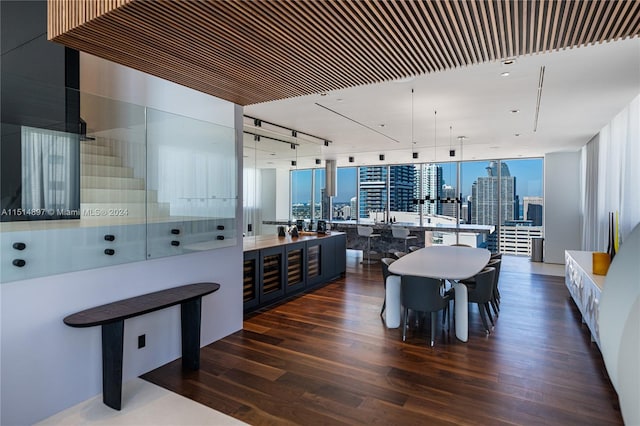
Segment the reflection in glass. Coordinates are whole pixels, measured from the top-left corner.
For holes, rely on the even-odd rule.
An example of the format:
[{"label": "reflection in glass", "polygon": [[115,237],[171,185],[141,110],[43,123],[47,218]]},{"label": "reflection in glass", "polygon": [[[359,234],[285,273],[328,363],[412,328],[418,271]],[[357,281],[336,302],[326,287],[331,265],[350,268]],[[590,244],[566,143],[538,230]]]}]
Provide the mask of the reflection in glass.
[{"label": "reflection in glass", "polygon": [[312,220],[312,169],[304,169],[302,170],[291,170],[291,179],[293,191],[292,196],[292,220],[297,220],[302,219],[308,221]]},{"label": "reflection in glass", "polygon": [[79,170],[78,135],[58,131],[22,126],[21,131],[21,149],[22,203],[21,207],[24,212],[43,211],[47,214],[30,214],[33,218],[40,219],[45,217],[52,218],[80,218]]},{"label": "reflection in glass", "polygon": [[332,220],[356,220],[357,204],[357,167],[337,168],[337,187],[338,191],[333,201],[333,207]]},{"label": "reflection in glass", "polygon": [[329,219],[330,199],[326,196],[325,191],[326,182],[325,179],[326,173],[324,169],[313,169],[314,177],[313,181],[314,187],[313,193],[314,195],[313,206],[314,204],[313,213],[313,217],[314,223],[321,219]]}]

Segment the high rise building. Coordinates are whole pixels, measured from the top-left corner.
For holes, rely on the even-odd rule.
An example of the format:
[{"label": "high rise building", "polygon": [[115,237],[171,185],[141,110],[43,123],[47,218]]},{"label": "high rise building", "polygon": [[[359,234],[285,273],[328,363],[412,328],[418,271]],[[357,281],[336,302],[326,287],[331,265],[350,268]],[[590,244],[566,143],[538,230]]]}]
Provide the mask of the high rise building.
[{"label": "high rise building", "polygon": [[422,193],[420,198],[429,198],[422,206],[423,214],[428,215],[438,215],[442,214],[442,204],[438,201],[442,196],[442,188],[443,184],[442,177],[442,167],[434,164],[423,165],[422,172]]},{"label": "high rise building", "polygon": [[531,196],[524,196],[523,199],[523,213],[524,219],[531,221],[532,226],[542,226],[543,220],[543,197]]},{"label": "high rise building", "polygon": [[486,169],[488,176],[480,177],[472,184],[471,223],[477,224],[492,225],[502,224],[507,220],[513,220],[519,217],[516,206],[516,181],[514,176],[511,176],[507,164],[503,161],[499,171],[496,161],[491,161]]},{"label": "high rise building", "polygon": [[441,202],[441,215],[451,217],[456,217],[456,211],[458,207],[458,203],[452,200],[456,200],[456,188],[446,184],[442,186],[442,194],[441,198],[448,200],[445,202]]},{"label": "high rise building", "polygon": [[359,213],[361,218],[369,217],[369,212],[386,212],[388,202],[391,211],[414,211],[413,198],[416,178],[415,165],[402,165],[398,166],[385,166],[359,167],[360,198],[359,203]]}]

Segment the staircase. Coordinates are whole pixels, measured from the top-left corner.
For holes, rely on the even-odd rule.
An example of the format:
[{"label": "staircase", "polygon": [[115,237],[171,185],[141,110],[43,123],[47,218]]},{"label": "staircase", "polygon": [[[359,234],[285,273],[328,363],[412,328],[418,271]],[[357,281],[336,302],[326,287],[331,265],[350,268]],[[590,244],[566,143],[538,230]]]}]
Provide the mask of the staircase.
[{"label": "staircase", "polygon": [[133,168],[123,166],[123,158],[114,154],[113,145],[108,139],[98,137],[95,141],[81,141],[81,219],[105,218],[134,219],[139,218],[142,222],[148,217],[168,217],[170,212],[169,203],[157,203],[157,191],[146,191],[145,186],[145,179],[135,177]]}]

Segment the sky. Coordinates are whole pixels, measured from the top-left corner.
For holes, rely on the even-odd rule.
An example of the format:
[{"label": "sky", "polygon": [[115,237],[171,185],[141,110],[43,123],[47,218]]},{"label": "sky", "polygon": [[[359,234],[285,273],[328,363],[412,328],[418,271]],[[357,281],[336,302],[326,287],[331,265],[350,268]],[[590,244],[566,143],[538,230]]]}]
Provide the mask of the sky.
[{"label": "sky", "polygon": [[[532,159],[504,160],[509,168],[511,175],[516,177],[516,194],[521,198],[525,196],[543,196],[543,159],[537,158]],[[347,168],[338,168],[338,175],[337,195],[334,199],[334,203],[347,202],[356,195],[356,166]],[[489,161],[463,162],[461,172],[463,197],[470,195],[472,183],[480,176],[486,176],[485,168],[489,165]],[[310,201],[311,181],[311,169],[294,171],[295,179],[292,186],[293,198],[293,203],[302,203]],[[456,180],[455,171],[455,163],[439,163],[443,168],[443,179],[445,183],[455,185]],[[315,169],[317,175],[316,179],[323,183],[324,179],[324,169]],[[317,199],[319,202],[320,186],[317,186]]]}]

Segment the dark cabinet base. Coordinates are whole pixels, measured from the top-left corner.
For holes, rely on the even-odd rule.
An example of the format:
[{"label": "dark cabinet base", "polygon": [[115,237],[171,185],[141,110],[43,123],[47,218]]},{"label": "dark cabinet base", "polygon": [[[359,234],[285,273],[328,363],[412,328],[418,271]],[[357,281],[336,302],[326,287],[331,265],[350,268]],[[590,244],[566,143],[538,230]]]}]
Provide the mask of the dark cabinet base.
[{"label": "dark cabinet base", "polygon": [[[244,252],[243,287],[245,314],[281,301],[292,296],[321,286],[344,275],[346,271],[346,234],[338,233],[316,238],[308,238],[301,241],[274,241],[274,245]],[[279,277],[277,283],[274,277]],[[278,288],[277,292],[272,290]]]}]

